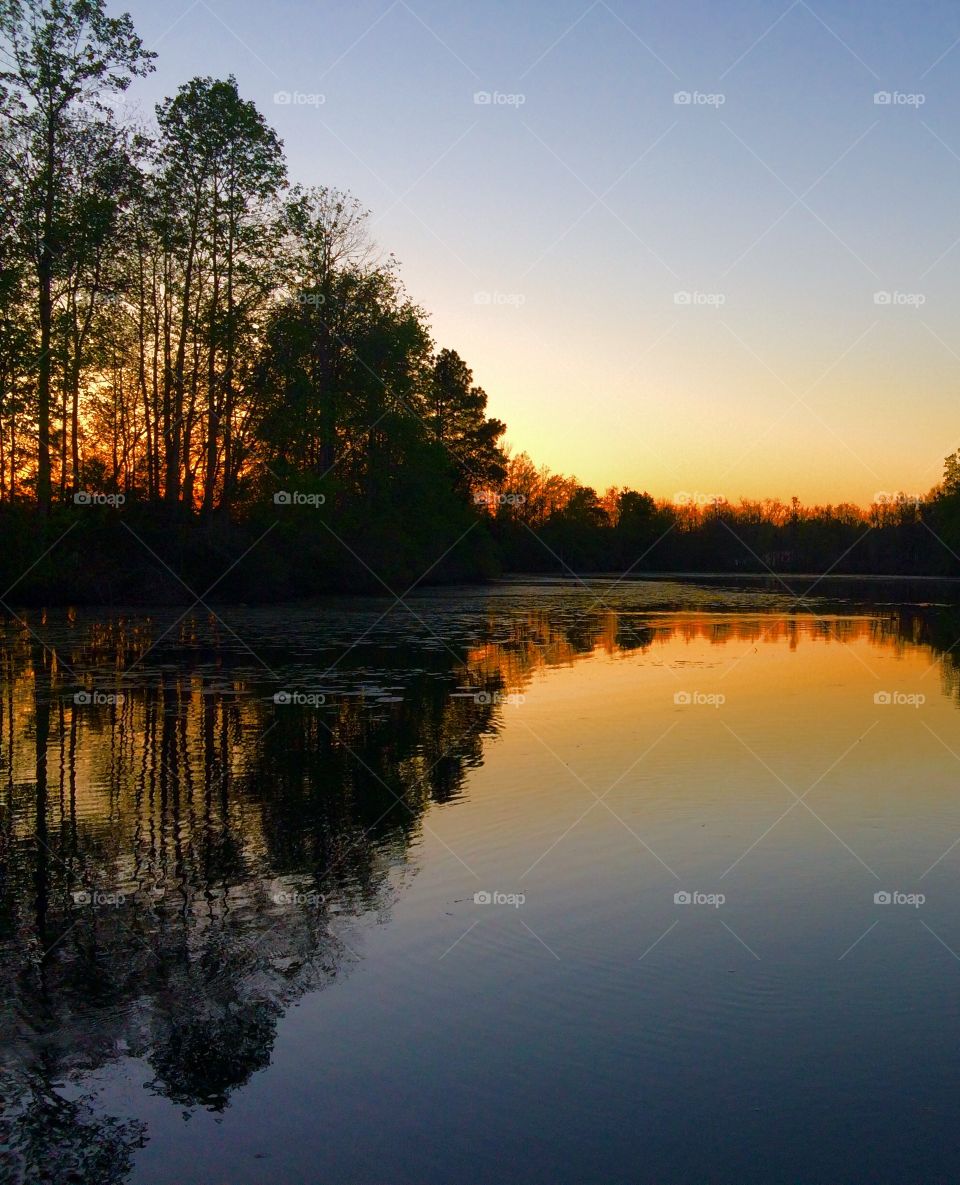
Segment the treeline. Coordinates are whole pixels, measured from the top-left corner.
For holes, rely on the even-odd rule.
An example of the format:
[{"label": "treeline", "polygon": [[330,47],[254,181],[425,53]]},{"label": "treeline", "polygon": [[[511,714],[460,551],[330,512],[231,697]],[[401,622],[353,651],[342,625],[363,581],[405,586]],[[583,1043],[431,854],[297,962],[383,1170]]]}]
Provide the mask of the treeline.
[{"label": "treeline", "polygon": [[[153,64],[127,16],[109,18],[101,0],[0,0],[0,128],[2,227],[0,241],[0,500],[9,555],[28,558],[39,516],[45,540],[64,526],[64,507],[79,519],[78,540],[94,568],[104,547],[134,566],[150,554],[77,510],[124,507],[125,522],[152,546],[161,541],[195,554],[199,579],[224,567],[203,557],[221,545],[233,554],[285,509],[269,558],[303,577],[305,567],[320,567],[328,585],[357,575],[356,553],[397,579],[419,574],[479,520],[472,495],[503,476],[502,423],[486,416],[486,396],[459,355],[435,344],[424,312],[405,294],[394,259],[376,255],[365,231],[366,213],[349,194],[289,184],[281,141],[253,103],[240,96],[235,79],[193,78],[158,106],[149,127],[118,119],[118,97]],[[480,539],[464,552],[463,567],[482,568]],[[307,528],[297,507],[322,511]]]},{"label": "treeline", "polygon": [[154,67],[128,16],[110,17],[102,0],[0,0],[0,583],[16,599],[182,599],[187,590],[241,598],[293,596],[334,589],[402,590],[418,580],[478,578],[506,570],[822,568],[880,571],[946,571],[956,561],[937,539],[956,539],[948,487],[921,504],[878,508],[666,504],[634,490],[595,491],[510,456],[502,444],[505,424],[487,415],[487,398],[461,356],[435,342],[426,314],[405,292],[394,258],[377,254],[367,231],[367,213],[349,193],[290,184],[280,138],[232,79],[192,78],[143,122],[120,116],[128,84]]},{"label": "treeline", "polygon": [[672,500],[655,499],[649,494],[615,486],[602,493],[535,465],[526,454],[506,459],[507,474],[491,505],[497,550],[507,568],[514,571],[763,572],[954,575],[960,568],[960,453],[947,458],[943,482],[921,498],[898,493],[882,494],[866,509],[850,504],[804,507],[798,499],[728,502],[724,497],[681,492]]}]

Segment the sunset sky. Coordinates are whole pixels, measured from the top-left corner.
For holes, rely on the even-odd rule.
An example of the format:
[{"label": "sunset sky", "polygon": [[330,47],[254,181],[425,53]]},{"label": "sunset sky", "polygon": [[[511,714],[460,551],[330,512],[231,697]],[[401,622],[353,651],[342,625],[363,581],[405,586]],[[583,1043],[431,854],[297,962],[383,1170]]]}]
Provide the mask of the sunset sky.
[{"label": "sunset sky", "polygon": [[234,75],[285,140],[293,180],[347,188],[372,210],[374,237],[399,258],[410,295],[430,312],[437,342],[457,349],[473,368],[514,448],[598,488],[625,483],[667,498],[679,491],[866,503],[879,491],[924,492],[939,479],[944,455],[960,446],[960,340],[956,281],[960,253],[960,6],[943,2],[732,0],[728,3],[604,0],[352,0],[324,4],[311,0],[135,0],[127,5],[144,42],[159,53],[156,74],[130,88],[130,105],[145,110],[192,74]]}]

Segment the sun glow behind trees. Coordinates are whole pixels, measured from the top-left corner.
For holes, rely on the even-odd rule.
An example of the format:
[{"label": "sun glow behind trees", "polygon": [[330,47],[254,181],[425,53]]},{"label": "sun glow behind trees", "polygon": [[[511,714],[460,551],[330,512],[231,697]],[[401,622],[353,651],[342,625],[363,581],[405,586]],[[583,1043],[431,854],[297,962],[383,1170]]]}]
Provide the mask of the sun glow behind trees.
[{"label": "sun glow behind trees", "polygon": [[116,117],[110,99],[152,64],[126,17],[108,20],[100,0],[27,4],[5,0],[0,9],[3,40],[4,291],[0,357],[0,500],[36,499],[43,511],[90,486],[168,508],[227,516],[252,497],[273,470],[303,468],[317,478],[332,470],[361,496],[387,483],[400,465],[426,465],[424,450],[434,452],[431,470],[454,491],[499,475],[500,423],[485,416],[486,397],[456,353],[436,350],[424,313],[405,294],[393,260],[376,256],[365,232],[366,214],[348,194],[289,186],[281,141],[253,104],[240,96],[235,79],[193,78],[158,107],[153,127],[126,127]]}]

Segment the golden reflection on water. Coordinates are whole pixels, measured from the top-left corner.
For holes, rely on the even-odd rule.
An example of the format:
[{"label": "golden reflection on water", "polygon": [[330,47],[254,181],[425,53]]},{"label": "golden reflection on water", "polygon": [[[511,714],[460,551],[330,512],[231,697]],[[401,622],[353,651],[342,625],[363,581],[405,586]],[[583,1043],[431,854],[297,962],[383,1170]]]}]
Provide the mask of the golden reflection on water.
[{"label": "golden reflection on water", "polygon": [[[216,620],[190,616],[158,647],[162,624],[130,616],[95,621],[73,613],[46,648],[37,639],[45,618],[0,636],[0,954],[4,982],[2,1090],[20,1102],[10,1137],[23,1163],[41,1165],[50,1151],[37,1131],[61,1124],[74,1142],[58,1159],[79,1165],[104,1146],[118,1181],[142,1132],[119,1121],[102,1126],[92,1104],[64,1103],[51,1084],[134,1050],[152,1066],[154,1090],[181,1104],[219,1109],[269,1058],[278,1019],[291,1002],[341,976],[353,966],[350,920],[373,913],[386,920],[402,887],[411,846],[426,863],[475,834],[496,836],[476,858],[562,891],[592,864],[628,871],[637,861],[636,836],[652,837],[643,876],[709,860],[719,875],[783,809],[854,745],[818,794],[838,835],[853,835],[866,863],[880,862],[890,842],[873,823],[880,818],[890,835],[910,826],[918,852],[934,860],[943,837],[937,812],[956,782],[958,674],[952,616],[901,610],[871,616],[503,610],[480,615],[466,640],[449,636],[427,655],[400,636],[396,649],[357,654],[332,677],[325,656],[316,662],[320,707],[275,704],[276,682],[237,652]],[[578,834],[576,854],[549,845],[591,803],[584,791],[610,796]],[[812,868],[838,856],[834,838],[813,826]],[[271,657],[278,676],[295,686],[311,672]],[[922,708],[877,702],[877,694],[925,697]],[[630,833],[603,830],[612,811]]]}]

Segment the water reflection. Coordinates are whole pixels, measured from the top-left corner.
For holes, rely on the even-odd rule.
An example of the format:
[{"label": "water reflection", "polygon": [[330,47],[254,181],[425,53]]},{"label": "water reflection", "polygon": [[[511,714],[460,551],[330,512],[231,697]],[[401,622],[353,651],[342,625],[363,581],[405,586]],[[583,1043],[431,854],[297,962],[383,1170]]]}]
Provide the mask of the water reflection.
[{"label": "water reflection", "polygon": [[[351,942],[352,922],[371,915],[386,919],[406,874],[408,854],[431,803],[450,803],[462,795],[470,769],[482,764],[485,741],[506,726],[511,698],[528,694],[538,673],[600,652],[616,660],[695,640],[737,650],[767,641],[786,646],[865,643],[897,653],[920,646],[941,657],[944,691],[960,700],[956,613],[900,607],[870,617],[663,613],[568,604],[536,610],[521,599],[466,607],[454,620],[444,605],[423,609],[418,636],[407,621],[350,625],[350,616],[277,634],[275,619],[244,621],[243,644],[220,619],[191,616],[177,624],[118,615],[101,621],[68,615],[7,622],[0,641],[0,911],[2,1167],[12,1180],[122,1181],[148,1131],[135,1119],[101,1113],[83,1085],[90,1072],[120,1058],[139,1058],[150,1066],[150,1089],[185,1108],[223,1110],[250,1076],[268,1065],[279,1019],[295,1000],[350,972],[358,958]],[[274,702],[289,687],[316,697],[316,704]]]}]

